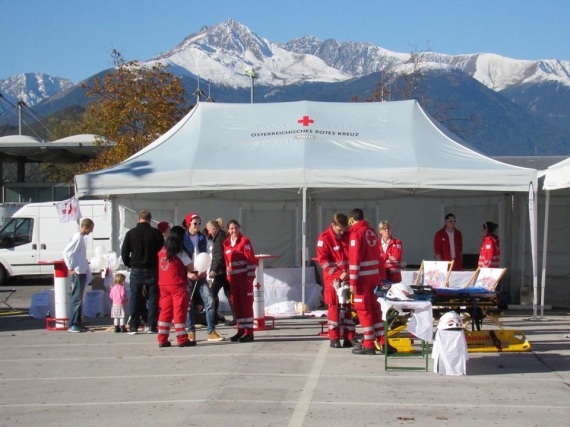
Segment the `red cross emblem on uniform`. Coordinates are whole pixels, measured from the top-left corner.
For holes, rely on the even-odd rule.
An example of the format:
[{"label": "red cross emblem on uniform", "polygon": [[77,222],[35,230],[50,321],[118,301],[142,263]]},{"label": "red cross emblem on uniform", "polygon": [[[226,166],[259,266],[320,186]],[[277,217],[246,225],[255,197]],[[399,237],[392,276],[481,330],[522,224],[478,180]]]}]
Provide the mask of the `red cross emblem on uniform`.
[{"label": "red cross emblem on uniform", "polygon": [[259,283],[256,283],[256,285],[254,285],[255,288],[259,290],[261,286]]},{"label": "red cross emblem on uniform", "polygon": [[369,246],[376,246],[377,241],[377,237],[376,233],[372,230],[368,229],[365,234],[365,239]]},{"label": "red cross emblem on uniform", "polygon": [[168,270],[169,266],[169,265],[168,261],[166,257],[161,257],[159,261],[159,267],[164,271]]}]

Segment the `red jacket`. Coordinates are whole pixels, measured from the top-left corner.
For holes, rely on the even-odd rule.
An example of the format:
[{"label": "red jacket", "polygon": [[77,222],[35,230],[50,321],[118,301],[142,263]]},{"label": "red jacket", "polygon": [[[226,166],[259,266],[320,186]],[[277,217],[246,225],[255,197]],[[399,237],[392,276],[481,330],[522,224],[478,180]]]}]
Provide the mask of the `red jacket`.
[{"label": "red jacket", "polygon": [[[440,255],[442,261],[452,261],[449,239],[445,227],[443,228],[437,231],[434,237],[434,251],[435,255]],[[455,229],[453,234],[454,236],[455,256],[453,270],[463,270],[462,234],[459,230]]]},{"label": "red jacket", "polygon": [[499,268],[500,260],[500,244],[499,239],[496,235],[492,234],[488,234],[483,237],[483,243],[481,247],[479,259],[478,263],[478,267]]},{"label": "red jacket", "polygon": [[339,279],[342,273],[348,271],[348,252],[346,234],[339,236],[335,234],[331,226],[319,235],[316,249],[318,262],[322,269],[323,273],[323,277],[326,285],[332,285],[333,279]]},{"label": "red jacket", "polygon": [[223,244],[224,250],[224,255],[227,271],[227,276],[230,283],[244,282],[246,281],[253,284],[255,278],[256,262],[254,251],[251,243],[248,238],[242,235],[238,236],[234,247],[231,243],[231,237],[229,234]]},{"label": "red jacket", "polygon": [[184,264],[177,255],[172,261],[168,262],[167,257],[166,248],[163,247],[158,254],[158,282],[159,286],[169,286],[182,285],[187,286],[187,273]]},{"label": "red jacket", "polygon": [[379,246],[382,260],[383,260],[387,278],[391,283],[398,283],[402,281],[401,274],[402,246],[401,240],[392,238],[388,242],[387,250],[384,252],[381,240]]},{"label": "red jacket", "polygon": [[349,247],[348,251],[349,257],[349,281],[351,286],[358,286],[379,285],[381,280],[386,278],[384,267],[380,254],[379,243],[380,240],[375,230],[371,228],[366,220],[361,220],[352,225],[349,229],[349,237],[348,235]]}]

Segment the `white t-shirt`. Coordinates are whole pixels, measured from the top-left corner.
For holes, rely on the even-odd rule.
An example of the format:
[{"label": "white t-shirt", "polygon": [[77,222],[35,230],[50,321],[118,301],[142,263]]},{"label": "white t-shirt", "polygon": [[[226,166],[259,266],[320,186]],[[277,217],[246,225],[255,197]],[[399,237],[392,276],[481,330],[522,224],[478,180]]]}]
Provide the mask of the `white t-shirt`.
[{"label": "white t-shirt", "polygon": [[450,247],[450,250],[451,258],[454,259],[456,258],[455,244],[454,239],[454,230],[452,231],[450,231],[446,229],[446,231],[448,235]]},{"label": "white t-shirt", "polygon": [[191,241],[193,245],[194,249],[193,257],[191,258],[195,259],[198,252],[199,235],[197,234],[195,235],[189,235]]}]

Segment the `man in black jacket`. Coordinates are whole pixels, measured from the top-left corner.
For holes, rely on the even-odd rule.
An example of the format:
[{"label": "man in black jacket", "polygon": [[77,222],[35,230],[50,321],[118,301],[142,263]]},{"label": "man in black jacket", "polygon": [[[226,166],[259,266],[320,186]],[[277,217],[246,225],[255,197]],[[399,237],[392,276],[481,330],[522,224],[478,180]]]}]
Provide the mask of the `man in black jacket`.
[{"label": "man in black jacket", "polygon": [[139,214],[137,226],[127,232],[121,250],[123,264],[130,268],[130,311],[129,330],[131,334],[137,333],[141,316],[144,311],[145,299],[142,289],[146,290],[148,301],[147,333],[157,333],[159,295],[158,282],[158,253],[164,245],[164,238],[161,232],[150,225],[151,213],[147,210],[142,210]]}]

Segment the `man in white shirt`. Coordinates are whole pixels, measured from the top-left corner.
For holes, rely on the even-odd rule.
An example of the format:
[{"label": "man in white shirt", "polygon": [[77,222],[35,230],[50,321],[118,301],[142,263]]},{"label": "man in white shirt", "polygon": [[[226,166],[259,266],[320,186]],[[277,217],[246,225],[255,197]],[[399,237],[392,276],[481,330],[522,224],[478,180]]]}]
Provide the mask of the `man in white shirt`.
[{"label": "man in white shirt", "polygon": [[78,231],[63,251],[63,259],[69,271],[71,278],[72,289],[70,301],[70,305],[69,332],[84,332],[85,330],[81,323],[82,319],[82,305],[83,295],[86,284],[88,271],[90,274],[90,267],[87,258],[85,236],[89,235],[94,229],[94,223],[90,218],[85,218],[81,221],[79,233]]}]

